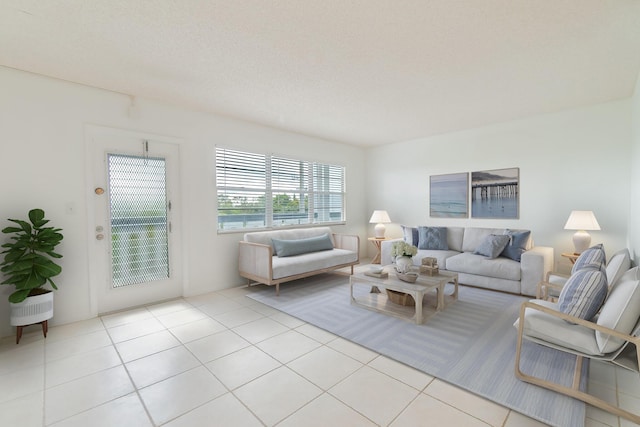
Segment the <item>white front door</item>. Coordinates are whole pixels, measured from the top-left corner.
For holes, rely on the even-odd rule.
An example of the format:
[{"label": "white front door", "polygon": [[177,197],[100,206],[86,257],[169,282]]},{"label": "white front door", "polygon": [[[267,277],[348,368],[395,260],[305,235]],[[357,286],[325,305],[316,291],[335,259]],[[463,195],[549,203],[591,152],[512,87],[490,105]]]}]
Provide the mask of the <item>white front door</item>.
[{"label": "white front door", "polygon": [[88,179],[91,184],[91,202],[89,208],[89,224],[90,280],[97,312],[104,313],[181,296],[183,291],[182,280],[180,218],[180,206],[178,202],[179,176],[179,145],[154,137],[148,138],[141,134],[100,127],[89,127],[87,134]]}]

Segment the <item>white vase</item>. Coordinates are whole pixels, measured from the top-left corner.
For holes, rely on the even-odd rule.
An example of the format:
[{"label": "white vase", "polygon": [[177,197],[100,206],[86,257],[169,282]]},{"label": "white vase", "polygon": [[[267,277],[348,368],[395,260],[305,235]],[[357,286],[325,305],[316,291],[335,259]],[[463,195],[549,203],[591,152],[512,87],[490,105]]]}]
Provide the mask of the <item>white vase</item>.
[{"label": "white vase", "polygon": [[397,272],[402,273],[406,273],[410,271],[413,264],[412,258],[408,256],[398,256],[395,260],[396,267],[395,268]]}]

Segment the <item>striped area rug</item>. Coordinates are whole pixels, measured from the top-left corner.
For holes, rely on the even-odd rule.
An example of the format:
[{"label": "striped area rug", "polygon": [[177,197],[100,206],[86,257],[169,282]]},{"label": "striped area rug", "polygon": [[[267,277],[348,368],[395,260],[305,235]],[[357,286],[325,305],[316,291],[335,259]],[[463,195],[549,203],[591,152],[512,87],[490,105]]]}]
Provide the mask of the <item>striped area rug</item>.
[{"label": "striped area rug", "polygon": [[[281,285],[280,296],[276,296],[273,287],[266,287],[249,294],[251,298],[403,363],[547,424],[557,426],[585,426],[585,403],[517,380],[514,374],[514,365],[517,330],[512,326],[517,317],[520,304],[529,298],[470,287],[460,286],[459,299],[421,325],[369,310],[350,304],[348,277],[335,274],[326,274]],[[523,347],[523,371],[571,386],[575,357],[526,341]],[[586,389],[586,379],[581,386]]]}]

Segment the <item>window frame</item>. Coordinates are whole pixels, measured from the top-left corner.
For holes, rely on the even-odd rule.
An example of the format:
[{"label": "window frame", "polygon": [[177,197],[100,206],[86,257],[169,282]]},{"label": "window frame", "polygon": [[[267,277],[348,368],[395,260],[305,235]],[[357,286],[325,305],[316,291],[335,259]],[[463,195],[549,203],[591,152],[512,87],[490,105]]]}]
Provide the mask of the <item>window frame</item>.
[{"label": "window frame", "polygon": [[[347,220],[346,203],[347,199],[346,166],[339,164],[303,159],[292,156],[258,152],[222,146],[215,146],[216,213],[216,228],[218,234],[298,228],[338,225],[345,225]],[[241,194],[254,194],[256,200],[264,199],[264,226],[242,226],[229,229],[221,228],[220,214],[221,210],[220,205],[221,197],[234,192]],[[274,213],[274,195],[285,194],[299,195],[298,204],[304,200],[305,210],[306,222],[296,224],[288,223],[277,224]],[[226,168],[235,168],[233,154],[237,154],[237,164],[241,164],[243,159],[254,158],[264,159],[264,165],[260,165],[254,170],[247,170],[221,176],[219,162],[222,157],[231,155],[231,164]],[[339,198],[341,219],[336,220],[318,221],[314,218],[324,215],[331,215],[331,201],[316,208],[316,197],[333,197]],[[276,164],[285,165],[298,165],[302,173],[295,178],[300,180],[299,187],[291,186],[292,180],[287,183],[286,175],[295,176],[290,169],[284,168],[274,171]],[[264,182],[264,188],[253,185],[245,187],[237,182],[244,176],[247,183],[249,175],[255,175],[255,182]],[[323,183],[328,189],[324,190],[318,187],[318,175],[320,170],[324,170]],[[257,176],[263,171],[264,177]],[[335,191],[337,185],[339,191]],[[303,175],[302,170],[306,171]]]}]

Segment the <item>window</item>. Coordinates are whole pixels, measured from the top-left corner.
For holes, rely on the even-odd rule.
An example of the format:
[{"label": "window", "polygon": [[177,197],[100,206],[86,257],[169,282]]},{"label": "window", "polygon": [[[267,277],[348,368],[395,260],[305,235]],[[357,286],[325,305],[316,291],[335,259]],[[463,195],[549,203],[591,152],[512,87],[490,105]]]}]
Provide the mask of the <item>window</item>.
[{"label": "window", "polygon": [[226,231],[281,227],[343,222],[345,218],[344,208],[345,202],[345,167],[270,155],[243,152],[224,148],[216,148],[216,169],[218,216],[218,231]]}]

